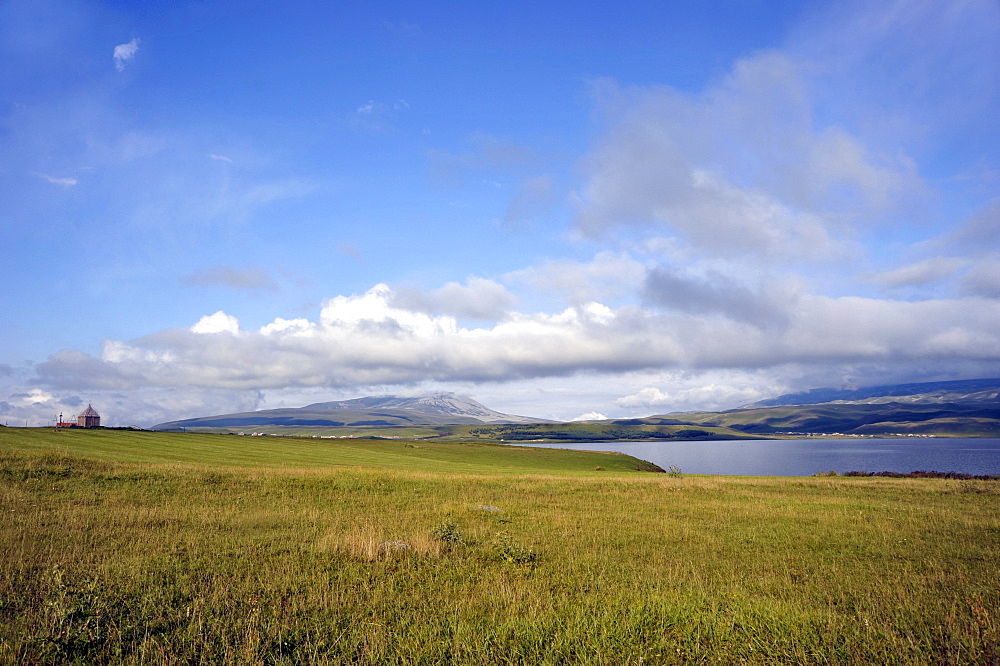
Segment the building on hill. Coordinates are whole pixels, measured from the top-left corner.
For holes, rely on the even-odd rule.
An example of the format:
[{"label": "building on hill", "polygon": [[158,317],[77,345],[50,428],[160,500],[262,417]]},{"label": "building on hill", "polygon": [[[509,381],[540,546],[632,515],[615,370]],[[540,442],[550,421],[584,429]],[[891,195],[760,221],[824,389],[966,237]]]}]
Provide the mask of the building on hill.
[{"label": "building on hill", "polygon": [[100,427],[100,416],[96,410],[88,403],[88,407],[78,416],[77,422],[77,426],[86,428],[95,427]]}]

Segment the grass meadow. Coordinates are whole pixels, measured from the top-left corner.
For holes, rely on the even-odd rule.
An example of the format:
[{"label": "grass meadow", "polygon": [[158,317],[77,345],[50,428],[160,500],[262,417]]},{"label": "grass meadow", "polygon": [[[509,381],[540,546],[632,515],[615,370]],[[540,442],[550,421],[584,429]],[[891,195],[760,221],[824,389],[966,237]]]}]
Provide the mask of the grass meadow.
[{"label": "grass meadow", "polygon": [[674,663],[831,664],[999,663],[1000,652],[1000,483],[938,479],[709,477],[655,473],[628,456],[481,445],[319,440],[158,433],[0,428],[0,662],[14,664],[670,664]]}]

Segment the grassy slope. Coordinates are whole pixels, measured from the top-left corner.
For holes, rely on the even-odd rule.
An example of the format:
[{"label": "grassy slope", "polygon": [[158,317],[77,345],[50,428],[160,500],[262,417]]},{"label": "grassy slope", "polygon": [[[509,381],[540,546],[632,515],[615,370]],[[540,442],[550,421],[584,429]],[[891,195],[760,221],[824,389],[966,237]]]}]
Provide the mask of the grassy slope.
[{"label": "grassy slope", "polygon": [[[337,448],[305,449],[290,440],[96,431],[65,433],[0,429],[0,663],[527,663],[994,663],[1000,656],[1000,485],[986,482],[852,478],[673,477],[618,468],[596,473],[593,463],[628,458],[554,451],[550,459],[499,447],[443,445],[428,459],[395,442],[368,463],[379,443],[343,442]],[[389,540],[411,544],[404,552],[378,549]]]},{"label": "grassy slope", "polygon": [[113,461],[190,464],[222,466],[263,466],[275,468],[309,468],[339,466],[360,466],[368,468],[439,472],[540,473],[582,473],[602,467],[609,471],[661,471],[652,464],[621,454],[594,452],[576,452],[476,443],[281,438],[112,430],[30,429],[11,428],[0,430],[0,449],[11,447],[27,451],[49,451]]}]

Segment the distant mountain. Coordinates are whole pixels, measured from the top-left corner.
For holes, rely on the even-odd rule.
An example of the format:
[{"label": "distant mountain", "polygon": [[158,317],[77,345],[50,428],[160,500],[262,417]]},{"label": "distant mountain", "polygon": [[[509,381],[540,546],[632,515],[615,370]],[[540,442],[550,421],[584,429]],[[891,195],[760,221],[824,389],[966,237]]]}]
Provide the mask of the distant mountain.
[{"label": "distant mountain", "polygon": [[914,403],[946,403],[996,401],[1000,395],[1000,378],[914,383],[839,390],[830,388],[816,389],[801,393],[788,394],[747,405],[743,408],[753,408],[798,405],[811,405],[838,401],[869,404],[889,402]]},{"label": "distant mountain", "polygon": [[1000,436],[1000,378],[878,386],[853,390],[817,389],[804,393],[788,394],[724,412],[671,414],[658,418],[695,425],[726,427],[746,433],[769,434],[805,433],[867,435],[889,434],[994,437]]},{"label": "distant mountain", "polygon": [[153,426],[153,430],[174,430],[190,428],[250,428],[257,426],[422,426],[538,423],[544,420],[501,413],[486,407],[473,399],[448,393],[437,393],[420,397],[372,396],[348,400],[316,403],[299,408],[287,408],[211,416],[167,422]]}]

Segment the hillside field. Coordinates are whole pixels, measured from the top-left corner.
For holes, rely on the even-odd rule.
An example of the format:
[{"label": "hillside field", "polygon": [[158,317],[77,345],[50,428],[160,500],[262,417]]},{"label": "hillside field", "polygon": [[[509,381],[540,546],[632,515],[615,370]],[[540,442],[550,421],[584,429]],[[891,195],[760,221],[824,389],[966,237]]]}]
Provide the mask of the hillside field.
[{"label": "hillside field", "polygon": [[195,434],[0,428],[0,663],[98,663],[351,664],[997,663],[1000,649],[1000,483],[938,479],[708,477],[658,473],[629,456],[465,443],[302,439]]}]

